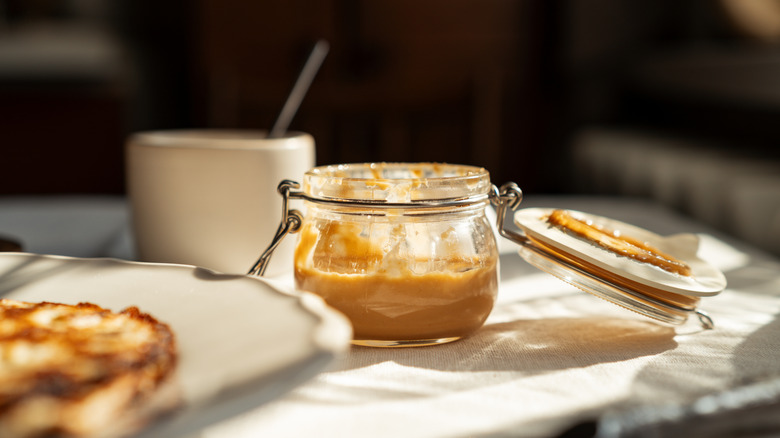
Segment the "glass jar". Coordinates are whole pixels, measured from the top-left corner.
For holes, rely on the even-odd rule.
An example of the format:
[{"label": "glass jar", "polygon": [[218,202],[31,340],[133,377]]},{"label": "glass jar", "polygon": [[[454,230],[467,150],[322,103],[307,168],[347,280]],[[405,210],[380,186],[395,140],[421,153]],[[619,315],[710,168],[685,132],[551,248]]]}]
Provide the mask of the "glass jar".
[{"label": "glass jar", "polygon": [[317,167],[307,172],[303,181],[303,197],[307,211],[300,228],[294,259],[295,282],[298,289],[315,293],[348,317],[353,325],[355,344],[374,346],[407,346],[436,344],[457,340],[480,328],[493,308],[498,288],[498,254],[495,236],[485,213],[492,185],[487,171],[479,167],[437,164],[374,163]]}]

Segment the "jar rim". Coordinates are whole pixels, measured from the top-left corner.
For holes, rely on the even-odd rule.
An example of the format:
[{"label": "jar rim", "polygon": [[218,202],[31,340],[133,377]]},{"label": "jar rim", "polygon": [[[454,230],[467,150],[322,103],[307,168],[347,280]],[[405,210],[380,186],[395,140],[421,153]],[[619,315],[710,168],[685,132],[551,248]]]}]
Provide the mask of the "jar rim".
[{"label": "jar rim", "polygon": [[492,187],[488,171],[482,167],[467,165],[443,163],[412,163],[395,162],[391,163],[358,163],[318,166],[304,173],[303,190],[309,199],[329,201],[351,201],[378,204],[388,204],[399,205],[437,202],[444,203],[457,201],[463,203],[478,202],[486,199]]}]

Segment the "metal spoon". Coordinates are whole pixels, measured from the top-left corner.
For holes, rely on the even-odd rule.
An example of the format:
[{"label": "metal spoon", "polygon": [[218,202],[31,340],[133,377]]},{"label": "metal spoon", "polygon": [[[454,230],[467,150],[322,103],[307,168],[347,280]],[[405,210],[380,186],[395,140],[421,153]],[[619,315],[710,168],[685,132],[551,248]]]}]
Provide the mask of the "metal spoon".
[{"label": "metal spoon", "polygon": [[283,136],[300,105],[307,91],[322,63],[329,50],[329,44],[324,40],[319,40],[315,45],[295,83],[278,117],[268,135],[268,138],[277,138]]}]

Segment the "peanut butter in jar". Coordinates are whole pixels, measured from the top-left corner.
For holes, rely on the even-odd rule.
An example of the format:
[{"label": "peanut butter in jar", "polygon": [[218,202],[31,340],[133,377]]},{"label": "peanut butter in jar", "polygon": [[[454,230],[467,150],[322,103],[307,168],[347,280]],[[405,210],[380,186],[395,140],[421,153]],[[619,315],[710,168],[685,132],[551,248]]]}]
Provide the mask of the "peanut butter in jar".
[{"label": "peanut butter in jar", "polygon": [[430,345],[454,341],[470,334],[481,327],[493,308],[498,288],[498,253],[494,234],[485,214],[491,184],[486,170],[476,167],[455,165],[390,163],[386,164],[361,164],[321,167],[310,170],[303,178],[307,212],[300,231],[294,261],[296,287],[320,295],[328,304],[344,313],[352,321],[355,344],[373,346],[407,346]]}]

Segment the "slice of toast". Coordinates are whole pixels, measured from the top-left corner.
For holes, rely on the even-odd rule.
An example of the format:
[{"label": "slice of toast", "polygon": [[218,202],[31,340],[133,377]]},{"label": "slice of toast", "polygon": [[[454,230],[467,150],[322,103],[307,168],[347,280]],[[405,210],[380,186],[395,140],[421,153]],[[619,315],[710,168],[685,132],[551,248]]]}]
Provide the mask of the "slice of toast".
[{"label": "slice of toast", "polygon": [[71,305],[46,302],[34,303],[0,299],[0,437],[67,437],[120,436],[138,430],[146,421],[175,404],[174,375],[177,360],[174,335],[169,326],[132,306],[117,313],[89,303]]}]

